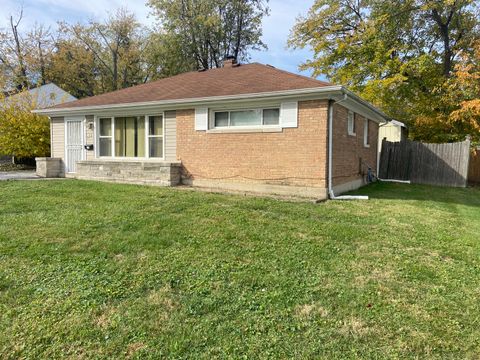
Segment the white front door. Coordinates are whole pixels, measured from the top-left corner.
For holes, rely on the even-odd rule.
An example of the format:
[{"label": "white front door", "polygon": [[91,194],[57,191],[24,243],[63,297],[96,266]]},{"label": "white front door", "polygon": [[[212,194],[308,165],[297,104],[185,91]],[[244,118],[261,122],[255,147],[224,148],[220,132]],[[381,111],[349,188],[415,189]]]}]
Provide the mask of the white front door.
[{"label": "white front door", "polygon": [[82,117],[65,117],[65,160],[66,172],[71,173],[76,173],[76,162],[79,161],[84,160],[84,121]]}]

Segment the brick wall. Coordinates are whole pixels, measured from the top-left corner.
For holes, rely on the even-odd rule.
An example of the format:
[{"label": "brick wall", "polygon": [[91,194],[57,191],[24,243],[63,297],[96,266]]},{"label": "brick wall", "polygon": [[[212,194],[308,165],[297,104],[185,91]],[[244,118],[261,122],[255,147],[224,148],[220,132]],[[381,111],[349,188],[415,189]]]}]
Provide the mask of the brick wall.
[{"label": "brick wall", "polygon": [[378,124],[369,120],[369,140],[370,148],[364,147],[364,126],[365,118],[355,113],[355,128],[356,136],[348,135],[348,109],[338,104],[334,106],[333,136],[333,185],[335,186],[362,179],[361,173],[366,173],[367,169],[367,165],[363,164],[360,170],[360,159],[369,166],[376,172],[377,158]]},{"label": "brick wall", "polygon": [[181,161],[184,168],[184,176],[191,179],[203,179],[227,181],[231,180],[247,182],[255,181],[270,184],[303,186],[324,188],[328,185],[326,181],[327,159],[327,116],[328,102],[324,100],[309,101],[299,102],[298,128],[286,128],[282,132],[264,133],[216,133],[194,130],[194,110],[177,110],[177,159]]}]

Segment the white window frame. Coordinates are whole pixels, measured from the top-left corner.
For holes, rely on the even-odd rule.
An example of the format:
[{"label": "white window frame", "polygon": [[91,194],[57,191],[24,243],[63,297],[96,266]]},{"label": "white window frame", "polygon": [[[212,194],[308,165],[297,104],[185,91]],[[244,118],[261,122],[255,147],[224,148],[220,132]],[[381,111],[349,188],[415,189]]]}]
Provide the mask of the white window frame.
[{"label": "white window frame", "polygon": [[364,147],[368,148],[370,147],[369,140],[369,119],[367,118],[365,118],[364,125]]},{"label": "white window frame", "polygon": [[[272,107],[250,108],[229,109],[215,110],[212,111],[212,116],[213,118],[211,124],[211,129],[219,130],[226,129],[224,130],[243,129],[259,129],[268,128],[266,129],[281,128],[280,110],[280,106],[270,106]],[[262,124],[258,125],[232,126],[230,124],[230,112],[238,112],[241,111],[261,111],[261,120]],[[264,120],[263,114],[264,110],[272,110],[274,109],[278,110],[279,113],[278,124],[266,125],[263,124]],[[228,126],[215,126],[215,113],[223,113],[228,112]]]},{"label": "white window frame", "polygon": [[[125,115],[121,114],[112,116],[108,115],[104,116],[96,115],[95,118],[95,158],[99,159],[120,160],[133,160],[131,161],[140,160],[138,161],[151,159],[158,161],[165,161],[165,135],[166,131],[165,126],[165,112],[160,112],[155,114],[143,115]],[[137,117],[142,118],[143,116],[145,127],[145,157],[129,157],[115,156],[115,117]],[[149,116],[162,116],[163,137],[162,152],[163,157],[149,157]],[[106,136],[102,136],[102,138],[111,138],[111,156],[100,156],[99,150],[100,136],[100,118],[110,118],[112,122],[112,133],[111,137]]]},{"label": "white window frame", "polygon": [[348,135],[352,136],[356,136],[355,127],[355,114],[353,111],[349,110],[348,112],[347,119],[347,129]]},{"label": "white window frame", "polygon": [[[146,157],[149,158],[153,159],[164,160],[165,158],[165,130],[166,132],[165,125],[165,113],[163,112],[158,114],[152,115],[153,114],[147,115],[145,115],[145,123],[146,129],[145,133],[146,139],[145,143],[146,145]],[[150,144],[149,139],[151,138],[162,138],[162,156],[161,158],[157,157],[150,157],[150,150],[149,146]],[[162,135],[150,135],[149,132],[150,128],[149,130],[150,117],[155,117],[158,116],[162,116]]]},{"label": "white window frame", "polygon": [[[95,118],[95,157],[98,158],[109,158],[114,156],[115,145],[114,140],[114,117],[108,116],[99,116]],[[100,156],[100,139],[103,138],[109,138],[111,141],[111,152],[112,156]],[[108,117],[111,121],[111,135],[109,136],[101,136],[100,133],[100,119],[108,119]]]}]

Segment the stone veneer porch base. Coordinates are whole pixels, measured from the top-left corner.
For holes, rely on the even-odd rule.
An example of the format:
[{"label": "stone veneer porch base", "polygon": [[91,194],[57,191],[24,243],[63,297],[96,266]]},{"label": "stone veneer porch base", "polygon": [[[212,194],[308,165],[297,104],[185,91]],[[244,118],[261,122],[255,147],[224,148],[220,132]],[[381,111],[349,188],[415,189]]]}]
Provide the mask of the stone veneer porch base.
[{"label": "stone veneer porch base", "polygon": [[162,186],[174,186],[179,184],[181,179],[181,162],[147,161],[133,161],[89,160],[87,161],[81,161],[77,162],[77,172],[74,174],[67,174],[67,176],[79,179],[107,181],[111,182],[132,183],[148,184]]},{"label": "stone veneer porch base", "polygon": [[36,175],[43,178],[53,178],[64,177],[64,171],[63,160],[60,158],[40,157],[35,158],[36,162]]}]

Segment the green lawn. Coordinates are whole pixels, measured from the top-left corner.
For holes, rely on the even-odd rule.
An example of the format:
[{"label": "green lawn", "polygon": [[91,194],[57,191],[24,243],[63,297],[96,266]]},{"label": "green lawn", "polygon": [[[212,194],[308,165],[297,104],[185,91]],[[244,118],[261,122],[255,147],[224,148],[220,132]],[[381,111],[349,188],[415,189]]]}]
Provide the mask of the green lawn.
[{"label": "green lawn", "polygon": [[0,182],[0,358],[243,358],[480,358],[480,189],[453,189],[378,183],[356,193],[370,194],[372,200],[313,204],[138,186],[72,181]]}]

